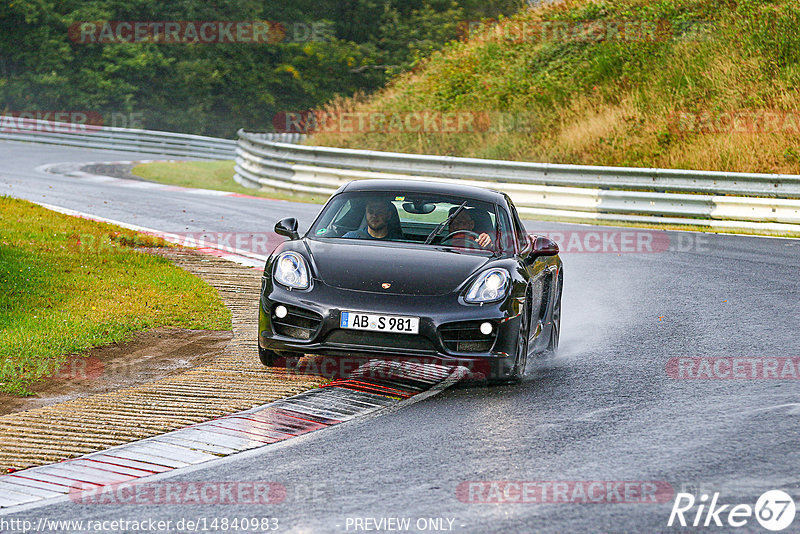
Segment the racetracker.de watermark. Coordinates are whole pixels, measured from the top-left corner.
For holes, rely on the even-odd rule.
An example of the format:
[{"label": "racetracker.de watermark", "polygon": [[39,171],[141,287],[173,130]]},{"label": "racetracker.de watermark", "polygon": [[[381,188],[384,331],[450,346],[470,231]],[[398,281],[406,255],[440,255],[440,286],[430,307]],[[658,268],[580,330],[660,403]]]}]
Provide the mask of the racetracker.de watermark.
[{"label": "racetracker.de watermark", "polygon": [[594,480],[542,481],[499,480],[497,481],[464,481],[457,486],[456,495],[461,502],[472,504],[641,504],[664,503],[672,500],[674,493],[672,486],[664,481],[600,481]]},{"label": "racetracker.de watermark", "polygon": [[71,111],[61,110],[24,110],[22,111],[4,111],[0,117],[0,132],[7,133],[73,133],[84,134],[99,130],[104,123],[104,117],[102,113],[94,111],[75,110]]},{"label": "racetracker.de watermark", "polygon": [[72,23],[68,30],[69,39],[80,44],[143,43],[172,44],[272,44],[288,42],[321,42],[329,40],[333,34],[333,24],[326,21],[304,22],[285,22],[257,20],[259,21],[83,21]]},{"label": "racetracker.de watermark", "polygon": [[112,505],[211,505],[262,505],[282,503],[286,498],[286,488],[281,483],[266,481],[249,481],[227,482],[213,481],[191,482],[152,482],[134,481],[98,486],[91,484],[78,484],[68,493],[73,502],[81,504]]},{"label": "racetracker.de watermark", "polygon": [[537,234],[550,239],[558,244],[560,253],[657,253],[671,250],[671,238],[666,232],[660,231],[635,230],[625,231],[590,230],[580,230],[578,231],[557,231],[545,232]]},{"label": "racetracker.de watermark", "polygon": [[75,234],[69,242],[70,247],[88,254],[95,253],[109,252],[122,245],[146,246],[156,246],[155,239],[163,239],[179,246],[202,249],[217,249],[232,252],[242,252],[268,256],[285,238],[273,232],[179,232],[175,233],[163,232],[142,232],[143,236],[132,239],[124,235],[119,235],[101,239],[93,234]]},{"label": "racetracker.de watermark", "polygon": [[593,43],[610,42],[630,42],[639,43],[664,41],[675,38],[695,40],[706,40],[710,38],[714,23],[707,21],[689,21],[679,24],[674,24],[667,20],[576,20],[572,21],[558,20],[507,20],[500,23],[496,20],[468,20],[458,23],[458,33],[460,38],[481,38],[519,44],[524,43],[567,42]]},{"label": "racetracker.de watermark", "polygon": [[643,254],[677,252],[708,252],[709,237],[700,233],[668,232],[661,230],[599,230],[576,230],[529,232],[530,237],[543,236],[555,242],[559,247],[559,254],[585,253],[594,254]]},{"label": "racetracker.de watermark", "polygon": [[732,110],[728,111],[679,111],[670,115],[668,120],[669,128],[672,133],[727,134],[733,133],[742,134],[762,134],[767,133],[788,134],[800,134],[800,113],[788,111],[764,110]]},{"label": "racetracker.de watermark", "polygon": [[[641,254],[676,252],[708,252],[709,237],[700,233],[668,232],[661,230],[599,230],[574,230],[529,232],[529,236],[533,238],[540,236],[549,238],[557,243],[561,254],[581,253],[620,254],[626,253]],[[203,249],[208,248],[268,256],[286,238],[273,232],[254,232],[188,232],[164,233],[158,232],[145,235],[163,239],[180,246]],[[74,236],[69,246],[78,248],[88,253],[95,253],[112,250],[120,244],[129,242],[124,238],[98,239],[94,234],[80,234]],[[513,249],[513,236],[507,236],[500,244],[503,249]],[[151,243],[145,238],[132,244],[143,246],[151,246],[155,243]]]},{"label": "racetracker.de watermark", "polygon": [[666,374],[673,379],[720,380],[796,380],[800,379],[800,357],[675,357],[669,359],[666,365]]},{"label": "racetracker.de watermark", "polygon": [[386,134],[411,133],[416,134],[466,134],[484,132],[531,132],[539,130],[539,121],[535,115],[531,114],[494,111],[476,111],[464,110],[445,112],[436,110],[390,111],[357,111],[339,112],[319,110],[279,112],[273,118],[273,126],[276,133],[299,133],[304,134],[325,133],[332,134],[353,133]]},{"label": "racetracker.de watermark", "polygon": [[435,358],[415,357],[394,357],[384,360],[368,356],[332,357],[315,355],[301,358],[293,357],[283,357],[276,360],[274,367],[281,367],[290,375],[308,375],[319,376],[330,379],[345,379],[352,378],[402,381],[411,378],[436,381],[443,379],[442,369],[446,367],[448,375],[460,367],[463,373],[461,380],[463,382],[502,378],[486,359],[455,358],[444,361]]},{"label": "racetracker.de watermark", "polygon": [[25,111],[7,111],[0,114],[0,132],[7,133],[21,133],[25,134],[38,133],[46,134],[51,133],[63,133],[86,134],[101,132],[104,126],[140,129],[144,128],[144,112],[126,112],[74,111],[27,110]]}]

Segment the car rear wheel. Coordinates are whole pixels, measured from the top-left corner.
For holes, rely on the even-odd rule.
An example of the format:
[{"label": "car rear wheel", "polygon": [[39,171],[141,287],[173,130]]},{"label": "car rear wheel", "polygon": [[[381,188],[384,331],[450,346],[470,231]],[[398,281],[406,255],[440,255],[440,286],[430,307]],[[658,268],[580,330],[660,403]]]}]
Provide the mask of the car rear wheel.
[{"label": "car rear wheel", "polygon": [[553,310],[551,319],[552,323],[549,341],[546,351],[549,355],[554,355],[558,349],[560,335],[561,315],[561,303],[563,280],[563,274],[559,272],[558,293],[557,300]]}]

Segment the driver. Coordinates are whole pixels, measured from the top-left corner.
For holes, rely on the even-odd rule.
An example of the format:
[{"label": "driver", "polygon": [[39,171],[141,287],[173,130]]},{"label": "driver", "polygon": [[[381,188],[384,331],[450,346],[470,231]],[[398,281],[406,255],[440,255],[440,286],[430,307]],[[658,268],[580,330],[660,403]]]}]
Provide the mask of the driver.
[{"label": "driver", "polygon": [[[478,234],[474,230],[475,226],[475,222],[470,212],[472,208],[464,208],[459,213],[449,224],[449,234],[458,233],[454,237],[457,241],[453,241],[454,243],[459,242],[463,242],[464,246],[468,245],[468,241],[476,243],[482,248],[486,249],[492,245],[492,238],[485,232]],[[458,208],[451,208],[451,214]]]},{"label": "driver", "polygon": [[399,239],[395,232],[393,232],[390,223],[392,212],[395,208],[391,202],[387,200],[373,199],[367,202],[365,211],[367,226],[364,228],[347,232],[341,237],[345,238],[376,239],[384,240]]}]

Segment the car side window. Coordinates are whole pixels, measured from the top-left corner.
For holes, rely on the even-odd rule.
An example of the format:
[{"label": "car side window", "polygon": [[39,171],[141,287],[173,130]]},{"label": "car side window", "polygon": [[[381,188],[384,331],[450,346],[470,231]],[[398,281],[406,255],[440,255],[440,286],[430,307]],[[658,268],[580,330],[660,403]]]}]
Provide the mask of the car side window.
[{"label": "car side window", "polygon": [[530,245],[530,242],[524,227],[521,221],[514,205],[510,198],[506,198],[512,214],[512,218],[515,229],[519,251],[523,250]]},{"label": "car side window", "polygon": [[510,221],[507,212],[498,205],[498,225],[500,237],[500,248],[504,251],[514,252],[515,248],[515,235]]}]

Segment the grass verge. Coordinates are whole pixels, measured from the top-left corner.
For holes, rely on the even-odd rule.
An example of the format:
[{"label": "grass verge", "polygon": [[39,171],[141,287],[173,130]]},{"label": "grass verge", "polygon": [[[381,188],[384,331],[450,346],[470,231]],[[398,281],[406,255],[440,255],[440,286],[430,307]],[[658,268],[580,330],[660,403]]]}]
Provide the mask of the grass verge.
[{"label": "grass verge", "polygon": [[0,340],[0,391],[21,395],[29,394],[27,386],[35,381],[54,374],[66,360],[67,355],[83,352],[92,347],[130,339],[132,333],[157,327],[174,327],[221,330],[231,328],[231,315],[214,288],[163,258],[141,252],[140,248],[172,246],[162,240],[110,225],[58,214],[26,201],[0,196],[0,329],[4,333]]},{"label": "grass verge", "polygon": [[[349,128],[322,128],[310,139],[309,144],[374,150],[572,164],[800,174],[800,36],[800,3],[790,0],[567,0],[525,11],[495,24],[482,24],[470,38],[450,44],[375,94],[332,101],[325,110],[332,117],[376,117],[384,119]],[[421,129],[413,113],[475,113],[474,127]]]},{"label": "grass verge", "polygon": [[319,195],[296,193],[278,190],[259,190],[244,187],[234,181],[234,162],[230,160],[218,161],[153,162],[137,165],[131,171],[134,175],[150,181],[176,186],[217,190],[273,199],[322,204],[327,200],[328,195]]}]

